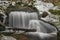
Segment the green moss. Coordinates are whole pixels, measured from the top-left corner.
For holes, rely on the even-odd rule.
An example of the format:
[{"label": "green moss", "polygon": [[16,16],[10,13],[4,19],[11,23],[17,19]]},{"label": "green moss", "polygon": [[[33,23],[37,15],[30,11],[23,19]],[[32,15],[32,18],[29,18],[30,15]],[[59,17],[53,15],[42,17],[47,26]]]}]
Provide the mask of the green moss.
[{"label": "green moss", "polygon": [[60,10],[49,10],[52,14],[56,15],[60,15]]},{"label": "green moss", "polygon": [[58,3],[54,3],[55,6],[60,6],[60,2],[56,2]]}]

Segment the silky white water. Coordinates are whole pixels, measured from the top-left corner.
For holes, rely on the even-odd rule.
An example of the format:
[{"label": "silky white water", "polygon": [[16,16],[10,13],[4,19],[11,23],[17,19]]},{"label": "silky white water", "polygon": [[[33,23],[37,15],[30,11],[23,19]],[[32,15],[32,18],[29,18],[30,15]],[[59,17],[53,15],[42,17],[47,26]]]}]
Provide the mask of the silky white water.
[{"label": "silky white water", "polygon": [[[18,28],[32,29],[37,29],[37,31],[35,32],[28,32],[26,33],[29,37],[31,40],[58,40],[56,38],[57,32],[56,28],[51,25],[40,20],[38,20],[38,16],[36,12],[31,12],[17,11],[13,11],[15,12],[10,12],[9,17],[9,27]],[[53,8],[55,6],[51,3],[47,3],[37,0],[36,1],[34,5],[35,5],[34,8],[35,6],[38,10],[40,14],[44,12],[44,11],[48,13],[49,14],[51,14],[48,10]],[[4,37],[0,40],[17,40],[15,38],[13,39],[9,37],[4,38],[6,37]],[[42,18],[46,21],[51,21],[51,18],[49,17],[45,18]]]},{"label": "silky white water", "polygon": [[[10,12],[9,17],[9,27],[19,28],[32,29],[36,29],[38,31],[34,32],[27,32],[26,35],[32,40],[57,40],[56,37],[57,33],[56,35],[57,31],[56,28],[53,26],[40,20],[38,20],[38,16],[36,12],[31,12],[17,11],[13,11],[15,12]],[[50,16],[51,14],[48,10],[54,7],[55,6],[51,3],[45,3],[37,0],[35,4],[34,4],[37,9],[38,9],[39,13],[43,12],[41,13],[45,12],[44,11],[48,13],[49,15]],[[46,21],[51,21],[51,20],[49,16],[47,19],[45,17],[44,21],[46,19]]]},{"label": "silky white water", "polygon": [[25,12],[11,12],[9,15],[9,27],[22,28],[23,28],[27,29],[25,28],[29,29],[29,21],[32,20],[38,20],[38,17],[36,13],[35,12],[31,13]]},{"label": "silky white water", "polygon": [[38,16],[36,12],[28,13],[30,12],[22,12],[24,11],[20,12],[14,11],[16,12],[11,12],[9,15],[9,27],[18,28],[31,29],[36,29],[38,33],[39,32],[48,33],[56,31],[56,29],[52,26],[42,21],[40,21],[38,20]]}]

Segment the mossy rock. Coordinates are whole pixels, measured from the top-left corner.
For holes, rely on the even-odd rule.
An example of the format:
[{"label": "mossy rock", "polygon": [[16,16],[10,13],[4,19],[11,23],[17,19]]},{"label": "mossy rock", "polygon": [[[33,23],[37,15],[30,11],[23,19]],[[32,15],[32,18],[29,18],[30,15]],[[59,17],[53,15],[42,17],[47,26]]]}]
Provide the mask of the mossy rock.
[{"label": "mossy rock", "polygon": [[60,15],[60,10],[49,10],[52,14],[56,15]]},{"label": "mossy rock", "polygon": [[60,6],[60,2],[56,2],[58,3],[54,3],[55,6]]},{"label": "mossy rock", "polygon": [[28,5],[24,6],[19,5],[21,4],[15,4],[17,5],[13,6],[10,4],[9,8],[8,6],[5,12],[7,14],[8,14],[12,11],[19,11],[30,12],[38,12],[38,11],[35,7],[31,6],[26,6]]}]

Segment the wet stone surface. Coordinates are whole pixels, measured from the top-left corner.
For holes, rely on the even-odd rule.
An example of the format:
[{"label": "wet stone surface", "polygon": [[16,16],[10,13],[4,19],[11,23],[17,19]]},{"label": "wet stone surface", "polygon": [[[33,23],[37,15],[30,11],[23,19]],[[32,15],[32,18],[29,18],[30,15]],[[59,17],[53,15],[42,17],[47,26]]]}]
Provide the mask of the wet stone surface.
[{"label": "wet stone surface", "polygon": [[3,40],[16,40],[16,39],[10,36],[4,36],[0,39]]}]

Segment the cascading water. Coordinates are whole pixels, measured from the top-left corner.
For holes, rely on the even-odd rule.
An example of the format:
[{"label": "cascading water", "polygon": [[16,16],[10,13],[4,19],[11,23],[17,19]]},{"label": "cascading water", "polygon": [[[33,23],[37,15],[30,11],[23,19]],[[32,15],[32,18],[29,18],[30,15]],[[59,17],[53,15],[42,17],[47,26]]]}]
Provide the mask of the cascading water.
[{"label": "cascading water", "polygon": [[[9,27],[18,28],[31,29],[37,29],[37,31],[35,32],[29,32],[25,33],[31,40],[46,40],[44,39],[51,40],[56,40],[56,32],[57,32],[56,28],[55,28],[51,25],[42,21],[38,20],[38,16],[36,12],[31,12],[33,13],[21,11],[14,11],[10,13],[9,16]],[[32,38],[31,39],[31,37],[32,37]],[[35,38],[36,38],[37,39],[35,39]],[[54,39],[51,39],[52,38]]]},{"label": "cascading water", "polygon": [[[57,32],[56,28],[53,27],[53,26],[47,23],[43,22],[44,21],[38,20],[38,16],[36,12],[13,11],[13,12],[10,12],[10,14],[9,14],[9,27],[13,27],[13,28],[24,28],[24,29],[37,29],[37,31],[36,32],[28,32],[26,34],[31,40],[58,40],[56,39],[56,32]],[[48,10],[53,7],[53,5],[51,6],[51,5],[48,5],[48,3],[43,3],[43,2],[41,4],[39,4],[39,1],[38,4],[34,6],[37,8],[39,12],[43,12],[45,11],[51,15],[51,13]],[[41,1],[40,1],[41,2]],[[42,6],[43,6],[43,7]],[[49,6],[50,6],[50,7]],[[42,7],[42,8],[41,7]],[[41,8],[41,9],[40,8]]]},{"label": "cascading water", "polygon": [[[31,40],[56,40],[56,36],[57,30],[51,25],[40,20],[38,20],[38,16],[36,12],[31,12],[17,11],[12,11],[14,12],[10,12],[9,17],[9,27],[18,28],[31,29],[37,29],[37,31],[35,32],[26,32],[26,33]],[[54,6],[52,5],[54,4],[50,5],[52,3],[45,3],[40,1],[39,3],[39,0],[35,0],[37,1],[37,4],[35,6],[38,10],[40,12],[44,12],[45,11],[49,13],[51,13],[47,11]],[[9,40],[9,38],[7,39]]]},{"label": "cascading water", "polygon": [[47,30],[40,24],[39,20],[31,20],[29,23],[30,28],[34,28],[34,26],[36,30],[37,28],[37,32],[43,32],[47,33]]},{"label": "cascading water", "polygon": [[[54,27],[48,24],[43,22],[44,21],[40,21],[39,22],[37,13],[33,12],[32,13],[26,12],[22,12],[24,11],[20,12],[14,11],[16,12],[11,12],[9,15],[9,27],[18,28],[31,29],[37,29],[37,32],[49,33],[54,31],[55,33],[56,31],[57,30],[54,28],[52,28]],[[49,31],[48,32],[48,30],[49,30]]]},{"label": "cascading water", "polygon": [[29,25],[29,21],[32,20],[38,20],[38,17],[36,13],[35,12],[31,13],[25,12],[11,12],[9,15],[9,26],[11,27],[18,28],[22,28],[29,29],[30,28]]},{"label": "cascading water", "polygon": [[57,40],[57,35],[56,37],[57,33],[56,35],[57,31],[56,28],[51,25],[40,20],[31,20],[29,24],[29,25],[31,28],[36,27],[34,28],[38,30],[35,32],[27,32],[26,34],[30,40]]}]

